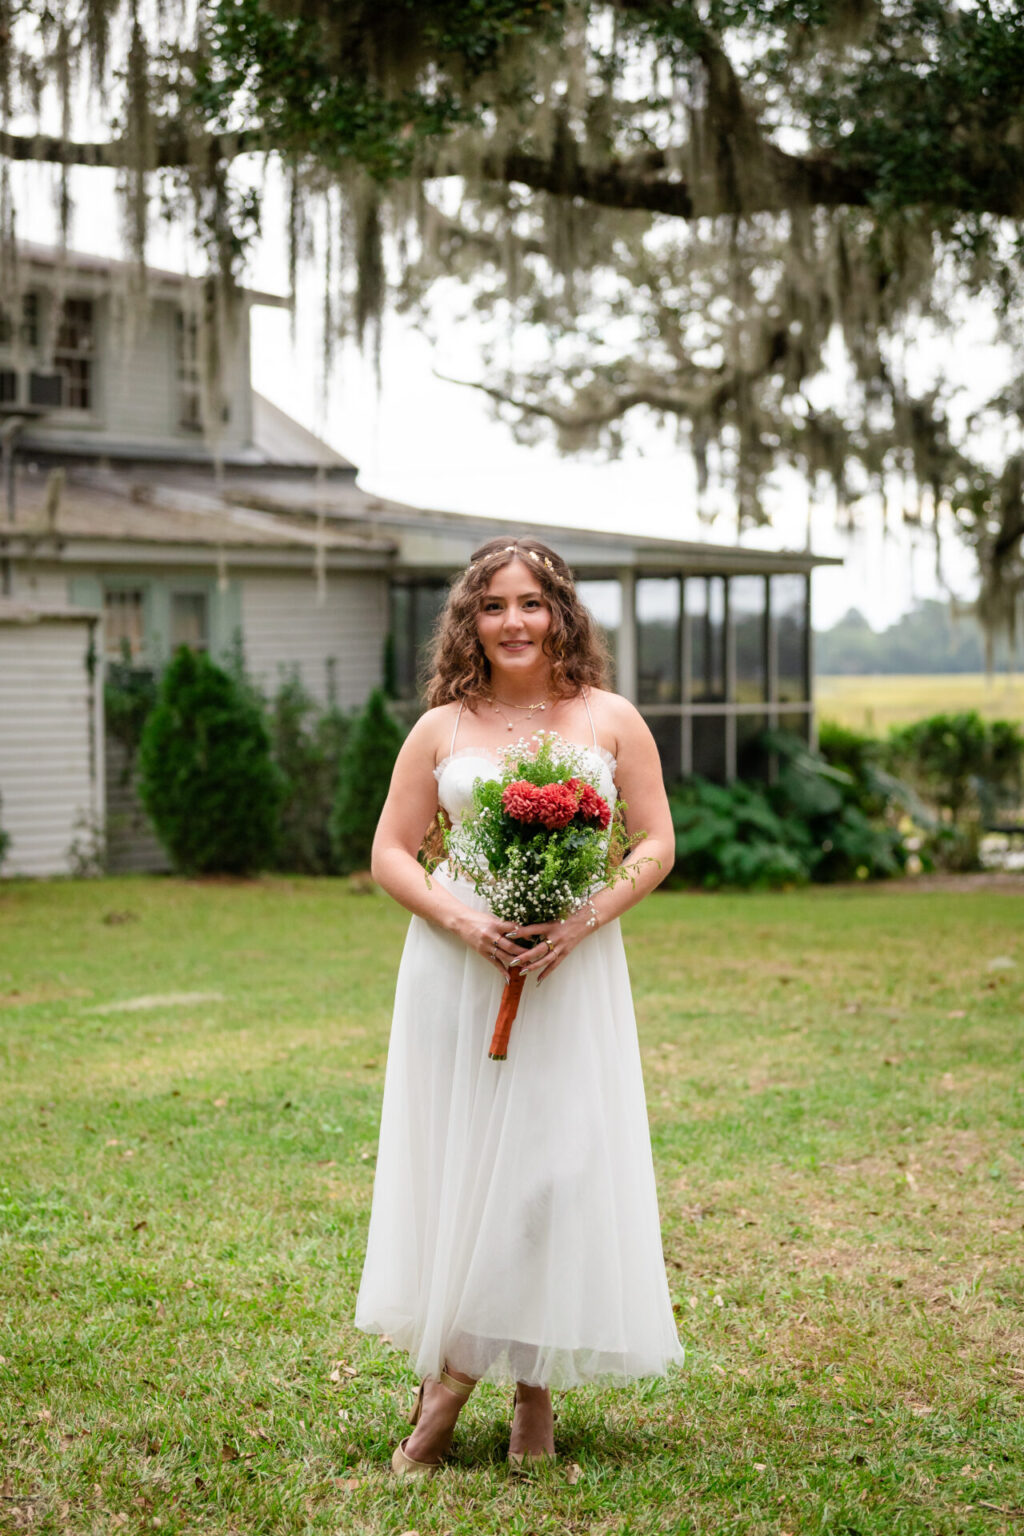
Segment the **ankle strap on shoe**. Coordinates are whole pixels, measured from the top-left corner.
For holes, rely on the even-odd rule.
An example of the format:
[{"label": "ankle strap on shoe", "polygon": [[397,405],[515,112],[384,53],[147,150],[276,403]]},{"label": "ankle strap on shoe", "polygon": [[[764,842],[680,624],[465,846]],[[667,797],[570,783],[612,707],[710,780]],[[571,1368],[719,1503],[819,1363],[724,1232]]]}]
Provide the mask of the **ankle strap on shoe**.
[{"label": "ankle strap on shoe", "polygon": [[446,1370],[442,1369],[439,1380],[446,1389],[464,1401],[470,1396],[477,1382],[464,1382],[454,1377]]}]

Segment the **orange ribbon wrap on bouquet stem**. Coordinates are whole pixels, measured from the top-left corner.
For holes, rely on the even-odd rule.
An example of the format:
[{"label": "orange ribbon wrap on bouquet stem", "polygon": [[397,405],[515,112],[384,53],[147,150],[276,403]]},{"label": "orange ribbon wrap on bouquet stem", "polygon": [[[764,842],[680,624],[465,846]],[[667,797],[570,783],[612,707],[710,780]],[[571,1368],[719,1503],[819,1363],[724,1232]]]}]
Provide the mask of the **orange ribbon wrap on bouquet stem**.
[{"label": "orange ribbon wrap on bouquet stem", "polygon": [[489,1050],[489,1059],[505,1061],[512,1024],[516,1016],[526,977],[520,968],[510,969],[508,982],[503,989],[502,999],[499,1009]]}]

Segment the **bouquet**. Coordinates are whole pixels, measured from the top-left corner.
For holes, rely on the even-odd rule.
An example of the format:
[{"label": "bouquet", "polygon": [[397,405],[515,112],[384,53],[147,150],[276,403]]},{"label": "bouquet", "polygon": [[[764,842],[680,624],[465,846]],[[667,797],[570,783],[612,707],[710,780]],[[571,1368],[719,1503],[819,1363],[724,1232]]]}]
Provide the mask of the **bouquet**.
[{"label": "bouquet", "polygon": [[[632,841],[584,767],[584,753],[555,735],[538,731],[539,747],[532,749],[522,740],[503,750],[499,777],[476,780],[473,810],[455,827],[445,831],[444,841],[450,867],[484,897],[494,915],[518,926],[560,920],[585,906],[597,890],[610,886],[627,872],[618,867]],[[517,1011],[525,979],[521,968],[512,968],[500,1008],[489,1053],[493,1060],[505,1060],[511,1026]]]}]

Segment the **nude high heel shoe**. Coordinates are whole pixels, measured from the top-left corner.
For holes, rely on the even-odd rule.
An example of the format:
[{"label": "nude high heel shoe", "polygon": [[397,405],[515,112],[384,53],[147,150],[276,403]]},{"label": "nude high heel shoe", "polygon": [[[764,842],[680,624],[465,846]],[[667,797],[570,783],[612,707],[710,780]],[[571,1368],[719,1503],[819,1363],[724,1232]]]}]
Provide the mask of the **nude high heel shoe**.
[{"label": "nude high heel shoe", "polygon": [[[514,1473],[524,1473],[538,1466],[555,1463],[558,1453],[545,1451],[513,1453],[510,1449],[507,1458],[510,1470]],[[518,1388],[514,1393],[512,1409],[514,1416],[518,1398]]]},{"label": "nude high heel shoe", "polygon": [[[429,1478],[439,1470],[440,1462],[420,1462],[408,1456],[404,1450],[409,1437],[405,1438],[395,1449],[392,1456],[392,1469],[397,1477]],[[441,1385],[459,1399],[461,1407],[472,1393],[475,1383],[465,1383],[450,1375],[446,1370],[442,1370],[439,1380]],[[410,1417],[410,1423],[414,1426],[418,1423],[421,1414],[426,1380],[420,1383],[418,1395]]]}]

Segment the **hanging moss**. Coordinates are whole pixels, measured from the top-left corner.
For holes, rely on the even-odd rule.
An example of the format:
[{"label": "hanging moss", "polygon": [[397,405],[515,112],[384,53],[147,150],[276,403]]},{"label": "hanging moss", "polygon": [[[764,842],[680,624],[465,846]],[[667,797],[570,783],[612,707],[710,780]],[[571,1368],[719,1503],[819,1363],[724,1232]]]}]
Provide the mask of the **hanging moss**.
[{"label": "hanging moss", "polygon": [[[701,7],[640,0],[625,6],[573,0],[382,0],[215,0],[197,12],[168,0],[143,14],[137,0],[86,0],[73,18],[43,0],[0,0],[0,114],[5,131],[18,113],[42,114],[51,85],[63,120],[57,148],[42,138],[25,150],[62,164],[60,218],[65,241],[72,214],[66,150],[74,95],[88,78],[111,123],[111,157],[123,176],[126,242],[139,276],[124,297],[127,335],[145,310],[144,251],[157,175],[168,204],[189,217],[208,264],[199,309],[203,423],[216,455],[224,421],[223,377],[238,340],[239,284],[260,211],[230,172],[233,154],[258,147],[287,166],[289,271],[293,296],[316,239],[323,271],[323,373],[330,374],[334,336],[349,329],[378,356],[389,272],[397,269],[402,302],[428,308],[432,283],[457,275],[477,321],[494,319],[480,383],[524,438],[552,428],[564,448],[620,449],[635,410],[677,424],[692,451],[704,510],[732,501],[740,524],[764,518],[762,485],[778,463],[798,467],[812,486],[829,482],[841,517],[852,519],[868,490],[905,501],[936,535],[946,505],[979,555],[986,617],[1006,625],[1024,588],[1014,475],[1019,409],[1006,395],[987,403],[987,419],[1010,427],[1007,465],[975,462],[970,436],[953,434],[946,405],[955,379],[912,391],[903,372],[901,345],[922,321],[942,325],[952,290],[979,295],[999,316],[1003,337],[1019,349],[1022,251],[1012,223],[1024,217],[1024,34],[1011,6],[905,5],[892,0],[738,0]],[[12,314],[20,301],[10,177],[0,164],[0,304]],[[821,402],[823,377],[836,373],[840,339],[846,398]],[[545,367],[512,366],[528,350],[508,342],[533,330]],[[460,198],[447,196],[439,179],[458,176]]]}]

